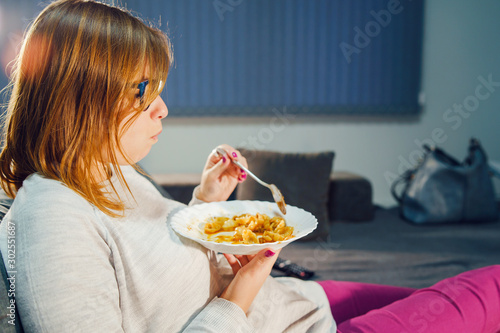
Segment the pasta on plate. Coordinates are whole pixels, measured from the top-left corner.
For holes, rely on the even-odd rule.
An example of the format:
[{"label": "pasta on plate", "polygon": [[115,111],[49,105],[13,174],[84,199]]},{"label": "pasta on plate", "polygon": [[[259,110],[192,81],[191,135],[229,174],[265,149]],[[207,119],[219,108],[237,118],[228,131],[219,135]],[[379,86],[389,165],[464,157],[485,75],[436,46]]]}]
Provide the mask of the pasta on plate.
[{"label": "pasta on plate", "polygon": [[255,213],[257,214],[248,214],[236,215],[232,217],[224,217],[222,216],[210,217],[204,225],[204,233],[207,234],[207,240],[211,240],[218,243],[227,242],[234,244],[259,244],[283,241],[293,238],[294,227],[287,226],[286,222],[282,217],[276,216],[271,218],[265,214]]}]

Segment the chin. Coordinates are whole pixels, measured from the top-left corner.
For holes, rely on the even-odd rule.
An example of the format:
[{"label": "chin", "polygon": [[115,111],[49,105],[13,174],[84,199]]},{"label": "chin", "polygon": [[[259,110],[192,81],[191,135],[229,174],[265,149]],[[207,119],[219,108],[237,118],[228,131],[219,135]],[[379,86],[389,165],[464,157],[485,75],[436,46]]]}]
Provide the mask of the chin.
[{"label": "chin", "polygon": [[146,157],[149,153],[151,149],[151,147],[148,148],[148,149],[141,154],[138,154],[136,158],[133,159],[134,163],[137,163]]},{"label": "chin", "polygon": [[118,164],[121,166],[125,166],[138,163],[140,161],[146,157],[149,153],[151,149],[151,147],[150,147],[140,152],[136,152],[135,154],[131,154],[129,155],[129,159],[124,158],[123,156],[119,156],[118,159]]}]

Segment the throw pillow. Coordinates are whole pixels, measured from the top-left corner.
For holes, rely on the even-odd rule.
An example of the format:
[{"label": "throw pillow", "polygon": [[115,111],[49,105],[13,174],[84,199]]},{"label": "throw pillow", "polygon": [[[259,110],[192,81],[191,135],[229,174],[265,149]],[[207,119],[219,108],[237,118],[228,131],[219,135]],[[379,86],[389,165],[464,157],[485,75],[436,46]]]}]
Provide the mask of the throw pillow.
[{"label": "throw pillow", "polygon": [[[241,147],[240,152],[248,160],[249,170],[265,182],[275,184],[282,193],[287,204],[301,208],[313,214],[318,220],[318,228],[302,240],[327,240],[329,230],[327,205],[330,175],[332,170],[334,152],[305,153],[284,153],[268,151],[249,150]],[[252,179],[246,181],[238,185],[236,192],[236,200],[251,200],[274,201],[270,190],[262,186]]]}]

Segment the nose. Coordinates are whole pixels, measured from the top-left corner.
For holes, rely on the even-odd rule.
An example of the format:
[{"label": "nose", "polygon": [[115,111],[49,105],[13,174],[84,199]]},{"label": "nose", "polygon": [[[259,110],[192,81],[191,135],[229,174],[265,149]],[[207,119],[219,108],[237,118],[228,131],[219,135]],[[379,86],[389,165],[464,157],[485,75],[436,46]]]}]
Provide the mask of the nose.
[{"label": "nose", "polygon": [[159,95],[152,103],[149,109],[150,109],[150,115],[152,119],[161,119],[165,118],[168,114],[168,109],[162,98]]}]

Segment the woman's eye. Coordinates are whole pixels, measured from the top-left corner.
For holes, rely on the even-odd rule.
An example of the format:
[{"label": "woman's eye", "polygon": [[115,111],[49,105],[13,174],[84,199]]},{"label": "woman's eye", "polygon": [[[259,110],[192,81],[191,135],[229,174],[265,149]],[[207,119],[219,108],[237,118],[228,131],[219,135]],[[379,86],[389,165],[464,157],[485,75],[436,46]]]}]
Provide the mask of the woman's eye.
[{"label": "woman's eye", "polygon": [[151,104],[150,104],[142,111],[147,111]]}]

